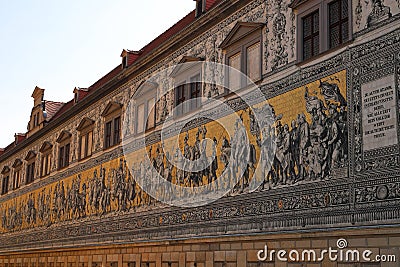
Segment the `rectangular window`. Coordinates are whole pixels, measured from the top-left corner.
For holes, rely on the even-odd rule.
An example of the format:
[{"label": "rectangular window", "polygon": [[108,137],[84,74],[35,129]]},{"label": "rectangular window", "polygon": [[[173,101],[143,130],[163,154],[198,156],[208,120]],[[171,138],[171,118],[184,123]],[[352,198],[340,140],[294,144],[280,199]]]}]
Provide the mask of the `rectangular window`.
[{"label": "rectangular window", "polygon": [[150,129],[154,127],[155,127],[155,99],[153,98],[149,100],[148,99],[147,104],[148,116],[147,125],[146,129]]},{"label": "rectangular window", "polygon": [[28,164],[26,174],[26,184],[32,183],[34,181],[35,167],[35,162],[31,162],[33,163]]},{"label": "rectangular window", "polygon": [[105,124],[105,148],[108,148],[112,146],[112,142],[111,144],[112,138],[112,122],[110,121]]},{"label": "rectangular window", "polygon": [[59,169],[67,167],[69,164],[70,146],[69,142],[68,144],[64,145],[65,146],[60,147],[59,152]]},{"label": "rectangular window", "polygon": [[329,48],[333,48],[339,45],[348,40],[349,36],[349,29],[348,0],[337,0],[330,3],[328,7],[329,25]]},{"label": "rectangular window", "polygon": [[3,177],[2,188],[2,195],[6,194],[8,193],[9,183],[9,175],[7,175]]},{"label": "rectangular window", "polygon": [[316,11],[308,15],[302,19],[303,29],[303,60],[309,59],[310,58],[319,54],[319,10]]},{"label": "rectangular window", "polygon": [[50,174],[51,158],[51,153],[45,153],[47,154],[43,154],[41,160],[41,177],[42,177],[46,176]]},{"label": "rectangular window", "polygon": [[93,135],[93,131],[88,131],[90,132],[85,133],[80,136],[80,152],[79,159],[83,159],[88,157],[92,155],[92,151]]},{"label": "rectangular window", "polygon": [[113,141],[113,145],[116,145],[120,143],[121,124],[121,120],[120,117],[118,117],[114,119],[114,126]]},{"label": "rectangular window", "polygon": [[[228,63],[230,68],[229,67],[228,73],[229,71],[229,78],[228,76],[229,82],[229,89],[231,90],[235,90],[240,88],[241,84],[241,75],[239,74],[241,70],[241,53],[238,53],[234,55],[229,57]],[[233,70],[236,69],[237,71]]]},{"label": "rectangular window", "polygon": [[246,61],[246,73],[249,78],[254,82],[259,80],[261,77],[261,66],[260,64],[261,52],[260,42],[257,43],[252,45],[248,47],[247,46]]}]

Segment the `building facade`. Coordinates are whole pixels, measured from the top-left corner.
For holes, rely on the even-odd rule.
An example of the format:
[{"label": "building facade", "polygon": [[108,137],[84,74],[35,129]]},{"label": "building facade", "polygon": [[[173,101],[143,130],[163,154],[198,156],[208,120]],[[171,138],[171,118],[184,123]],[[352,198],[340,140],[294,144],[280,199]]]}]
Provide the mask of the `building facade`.
[{"label": "building facade", "polygon": [[[74,99],[67,103],[45,101],[43,89],[36,87],[32,95],[34,103],[26,134],[15,134],[15,142],[0,152],[0,267],[133,266],[137,267],[194,266],[399,266],[400,258],[399,92],[400,72],[400,0],[283,0],[197,0],[195,10],[139,51],[124,50],[121,55],[122,63],[88,88],[74,88]],[[191,189],[212,183],[228,169],[230,177],[236,177],[240,169],[244,174],[235,185],[224,179],[217,186],[231,191],[223,197],[205,205],[193,207],[171,206],[157,200],[168,195],[168,191],[156,189],[156,194],[148,194],[137,181],[154,175],[142,167],[146,153],[157,171],[173,184]],[[381,255],[387,262],[325,258],[320,261],[309,258],[303,260],[260,257],[267,246],[270,250],[315,250],[319,252],[330,247],[363,251],[371,250],[372,255]],[[169,146],[173,133],[163,141],[161,130],[173,131],[179,128],[178,146],[169,148],[181,152],[186,159],[199,160],[213,156],[214,160],[206,171],[186,172],[169,163],[181,160],[178,155],[164,153],[160,144]],[[256,122],[250,107],[239,95],[251,94],[254,88],[219,67],[218,63],[237,69],[249,77],[264,97],[251,100],[256,107],[270,109],[271,127]],[[276,149],[270,157],[270,169],[261,146],[273,136]],[[233,137],[220,124],[206,118],[208,113],[231,122]],[[240,150],[240,131],[248,133],[248,150]],[[217,84],[218,79],[238,87],[238,95]],[[231,168],[231,157],[235,160],[246,158],[246,167]],[[233,113],[208,103],[214,98],[230,107]],[[261,179],[260,187],[249,189],[251,179]],[[186,124],[184,120],[201,111],[203,115]],[[194,68],[178,68],[179,63],[196,63]],[[202,140],[213,140],[209,149],[202,148]],[[156,73],[160,73],[158,82],[145,82]],[[245,128],[235,127],[234,112]],[[261,166],[260,174],[255,172],[256,166]]]}]

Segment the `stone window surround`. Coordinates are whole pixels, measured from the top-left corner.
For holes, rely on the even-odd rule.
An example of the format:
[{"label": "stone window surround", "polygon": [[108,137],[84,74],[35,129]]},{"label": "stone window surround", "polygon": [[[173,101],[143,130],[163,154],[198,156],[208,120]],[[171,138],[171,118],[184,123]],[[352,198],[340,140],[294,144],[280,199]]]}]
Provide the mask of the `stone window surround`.
[{"label": "stone window surround", "polygon": [[352,9],[352,0],[348,0],[348,30],[349,38],[338,46],[329,49],[329,32],[328,9],[330,3],[337,0],[311,0],[297,6],[292,7],[295,11],[297,15],[296,27],[297,27],[297,55],[297,63],[303,62],[303,30],[302,19],[307,16],[316,11],[319,10],[319,54],[310,58],[305,60],[306,61],[314,59],[319,56],[323,54],[329,50],[337,49],[343,46],[348,42],[353,39]]}]

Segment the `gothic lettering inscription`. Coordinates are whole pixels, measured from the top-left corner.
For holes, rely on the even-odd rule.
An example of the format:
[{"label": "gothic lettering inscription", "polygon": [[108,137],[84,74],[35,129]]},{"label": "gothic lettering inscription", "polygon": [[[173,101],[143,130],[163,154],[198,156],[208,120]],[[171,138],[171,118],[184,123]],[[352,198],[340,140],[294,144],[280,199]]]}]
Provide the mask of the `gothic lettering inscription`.
[{"label": "gothic lettering inscription", "polygon": [[390,146],[397,143],[396,105],[395,84],[394,76],[388,76],[384,78],[362,85],[362,92],[363,114],[362,120],[363,124],[363,141],[364,151]]}]

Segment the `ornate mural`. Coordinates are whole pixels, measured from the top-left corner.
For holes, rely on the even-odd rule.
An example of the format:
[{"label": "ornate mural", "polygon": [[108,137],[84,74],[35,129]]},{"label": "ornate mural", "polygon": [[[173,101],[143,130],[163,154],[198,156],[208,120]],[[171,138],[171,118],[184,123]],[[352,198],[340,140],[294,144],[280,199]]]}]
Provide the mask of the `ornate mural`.
[{"label": "ornate mural", "polygon": [[[399,188],[400,178],[398,141],[383,146],[373,145],[368,141],[376,139],[375,144],[382,144],[379,133],[399,137],[399,115],[400,53],[398,48],[400,34],[398,30],[364,44],[350,48],[313,66],[299,68],[280,80],[264,80],[260,87],[269,102],[259,104],[272,106],[275,122],[269,127],[258,127],[249,109],[238,98],[226,101],[241,118],[250,142],[250,149],[241,155],[234,147],[242,129],[237,128],[234,136],[230,139],[217,123],[199,120],[179,135],[179,147],[171,148],[175,152],[178,148],[186,158],[203,160],[216,156],[209,168],[197,173],[189,173],[172,166],[169,162],[180,162],[179,154],[166,154],[160,148],[160,132],[153,132],[148,138],[146,152],[136,150],[145,143],[138,139],[128,157],[137,158],[134,168],[128,168],[121,147],[102,152],[103,127],[100,115],[109,101],[126,103],[144,79],[154,71],[177,62],[185,55],[201,56],[212,62],[223,62],[224,56],[218,47],[237,21],[249,21],[266,22],[264,41],[264,73],[278,71],[296,59],[295,24],[296,16],[284,1],[256,1],[251,3],[204,34],[195,38],[189,43],[112,93],[71,120],[66,122],[44,138],[55,146],[52,157],[56,158],[57,145],[55,141],[62,130],[74,131],[83,116],[95,120],[94,146],[99,155],[78,164],[76,154],[69,169],[58,172],[54,163],[52,167],[55,174],[0,198],[0,248],[27,246],[34,247],[52,240],[60,246],[69,242],[79,244],[80,239],[94,236],[99,243],[108,235],[119,236],[121,242],[153,238],[158,240],[168,237],[172,230],[178,238],[190,234],[212,235],[269,229],[274,231],[325,226],[337,227],[364,223],[368,220],[386,222],[400,217],[396,202],[400,199]],[[251,159],[244,176],[225,197],[206,206],[194,209],[175,208],[159,203],[142,190],[136,181],[136,177],[152,174],[140,167],[144,152],[148,154],[157,170],[168,181],[191,189],[212,182],[228,167],[230,176],[237,175],[237,170],[229,166],[227,159],[233,153]],[[394,19],[400,11],[399,1],[354,1],[354,31],[363,34],[364,27],[371,29]],[[263,168],[267,160],[260,157],[262,145],[269,142],[272,135],[276,141],[277,150],[275,154],[265,154],[274,162],[271,169]],[[161,123],[173,107],[174,95],[167,95],[162,101],[157,111],[157,123]],[[256,166],[261,166],[263,184],[254,192],[249,193],[248,184]],[[211,84],[205,87],[204,94],[208,97],[217,97],[221,92]],[[371,104],[372,112],[365,110],[365,106],[384,93],[387,102]],[[72,149],[77,151],[78,139],[75,134],[72,138]],[[210,149],[204,149],[203,143],[206,138],[213,141]],[[43,139],[32,145],[31,149],[39,150]],[[222,180],[221,187],[230,187],[228,180]],[[214,70],[216,78],[224,76],[222,72]],[[197,230],[186,226],[192,222],[198,226]],[[160,92],[171,85],[160,84]],[[29,151],[24,151],[17,157],[24,158]],[[385,122],[384,126],[374,124]]]}]

